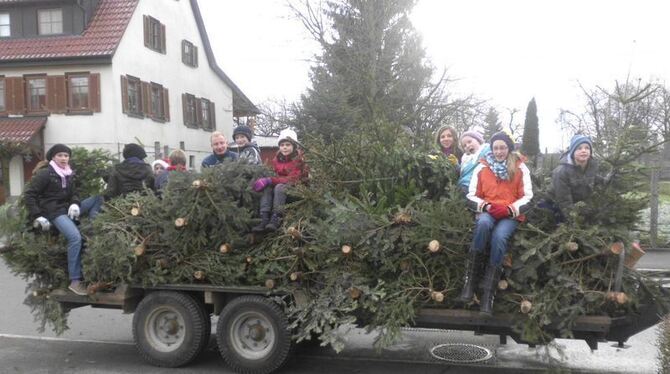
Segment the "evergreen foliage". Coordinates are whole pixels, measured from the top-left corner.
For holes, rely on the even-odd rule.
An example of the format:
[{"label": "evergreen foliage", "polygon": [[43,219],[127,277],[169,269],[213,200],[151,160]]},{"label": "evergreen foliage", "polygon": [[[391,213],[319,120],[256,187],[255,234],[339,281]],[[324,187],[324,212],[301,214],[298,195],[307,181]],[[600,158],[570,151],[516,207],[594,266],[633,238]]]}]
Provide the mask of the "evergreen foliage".
[{"label": "evergreen foliage", "polygon": [[535,99],[533,97],[527,107],[524,125],[521,152],[534,162],[537,155],[540,154],[539,139],[539,126]]}]

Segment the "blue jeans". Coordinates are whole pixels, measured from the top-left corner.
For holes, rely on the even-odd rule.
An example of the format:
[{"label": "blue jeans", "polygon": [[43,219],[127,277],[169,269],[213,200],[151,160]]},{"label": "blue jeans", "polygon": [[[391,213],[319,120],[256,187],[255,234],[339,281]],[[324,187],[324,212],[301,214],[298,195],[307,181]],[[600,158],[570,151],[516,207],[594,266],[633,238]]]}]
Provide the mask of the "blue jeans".
[{"label": "blue jeans", "polygon": [[69,280],[81,280],[82,278],[81,254],[82,242],[81,235],[75,223],[66,215],[60,215],[51,221],[54,225],[67,241],[67,250],[68,268]]},{"label": "blue jeans", "polygon": [[90,219],[94,219],[99,213],[102,207],[104,200],[101,195],[96,195],[87,198],[81,201],[80,205],[81,215],[88,215]]},{"label": "blue jeans", "polygon": [[264,189],[263,194],[261,198],[260,205],[260,213],[267,213],[271,212],[278,213],[282,213],[287,197],[286,192],[287,184],[278,184],[274,186],[269,186]]},{"label": "blue jeans", "polygon": [[471,251],[483,253],[490,241],[490,257],[489,264],[496,266],[501,266],[505,255],[507,251],[508,244],[518,225],[518,220],[507,218],[497,221],[488,213],[485,212],[480,214],[477,220],[473,240],[471,247]]}]

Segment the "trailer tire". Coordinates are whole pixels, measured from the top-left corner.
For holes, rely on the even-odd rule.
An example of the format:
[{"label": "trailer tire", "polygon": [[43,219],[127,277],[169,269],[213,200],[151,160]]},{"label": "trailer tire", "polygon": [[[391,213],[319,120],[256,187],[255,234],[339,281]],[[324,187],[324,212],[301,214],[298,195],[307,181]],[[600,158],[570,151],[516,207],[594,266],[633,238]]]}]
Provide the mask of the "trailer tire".
[{"label": "trailer tire", "polygon": [[219,317],[216,336],[220,353],[224,360],[231,369],[239,373],[248,374],[263,374],[270,373],[281,367],[289,359],[292,349],[292,335],[288,325],[287,317],[278,305],[265,297],[248,295],[239,297],[228,303],[222,311]]},{"label": "trailer tire", "polygon": [[170,291],[157,291],[149,294],[139,303],[133,318],[133,336],[136,347],[142,357],[152,365],[163,367],[178,367],[189,363],[206,347],[208,334],[206,330],[209,325],[203,305],[188,294]]}]

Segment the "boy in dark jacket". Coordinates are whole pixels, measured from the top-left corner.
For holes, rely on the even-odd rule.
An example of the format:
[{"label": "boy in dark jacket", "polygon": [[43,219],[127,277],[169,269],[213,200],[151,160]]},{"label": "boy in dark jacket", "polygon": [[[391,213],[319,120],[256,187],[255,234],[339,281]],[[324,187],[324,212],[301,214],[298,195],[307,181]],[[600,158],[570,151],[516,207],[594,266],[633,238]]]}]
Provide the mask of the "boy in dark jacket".
[{"label": "boy in dark jacket", "polygon": [[552,171],[552,180],[549,192],[551,201],[540,205],[543,207],[548,207],[554,211],[557,221],[562,222],[567,218],[575,203],[587,200],[592,195],[595,185],[599,184],[604,182],[604,178],[598,175],[599,167],[598,162],[592,157],[592,141],[588,136],[577,134],[571,139],[569,151],[563,155],[558,166]]},{"label": "boy in dark jacket", "polygon": [[236,148],[240,160],[244,160],[250,164],[259,165],[261,162],[260,152],[256,143],[252,140],[253,136],[253,132],[251,128],[246,126],[241,125],[234,129],[233,136],[235,143],[234,147]]},{"label": "boy in dark jacket", "polygon": [[143,161],[147,156],[145,151],[139,144],[129,143],[124,146],[123,153],[124,161],[114,166],[109,176],[107,188],[104,194],[106,200],[125,195],[132,192],[142,191],[146,188],[154,189],[154,175],[151,166]]}]

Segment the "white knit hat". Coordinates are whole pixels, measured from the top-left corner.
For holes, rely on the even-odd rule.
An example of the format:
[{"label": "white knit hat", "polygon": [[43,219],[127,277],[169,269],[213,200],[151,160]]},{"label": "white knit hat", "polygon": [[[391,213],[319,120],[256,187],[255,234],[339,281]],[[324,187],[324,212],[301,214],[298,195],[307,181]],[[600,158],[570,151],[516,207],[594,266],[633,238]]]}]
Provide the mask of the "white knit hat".
[{"label": "white knit hat", "polygon": [[294,130],[288,129],[284,129],[279,133],[278,140],[278,144],[284,141],[288,140],[294,143],[298,143],[298,138],[296,133]]}]

